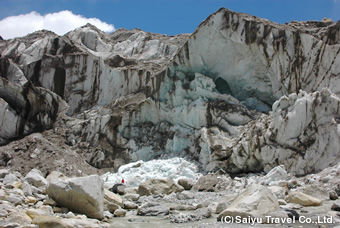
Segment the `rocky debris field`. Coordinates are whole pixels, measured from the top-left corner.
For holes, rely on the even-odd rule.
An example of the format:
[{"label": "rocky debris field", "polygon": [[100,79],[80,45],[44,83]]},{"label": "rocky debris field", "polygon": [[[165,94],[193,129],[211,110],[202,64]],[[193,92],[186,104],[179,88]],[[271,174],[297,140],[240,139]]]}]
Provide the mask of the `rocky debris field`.
[{"label": "rocky debris field", "polygon": [[[226,223],[236,226],[239,222],[241,225],[271,226],[282,227],[333,227],[340,226],[340,165],[326,169],[320,173],[299,178],[289,175],[282,166],[275,167],[267,174],[249,174],[242,177],[231,178],[227,175],[209,174],[201,177],[196,180],[185,178],[175,181],[171,179],[152,179],[142,182],[136,187],[129,187],[122,185],[109,189],[100,176],[94,175],[70,178],[57,171],[53,171],[46,178],[38,169],[32,169],[24,176],[18,172],[5,169],[0,169],[0,227],[117,227],[121,226],[132,227],[147,225],[152,225],[155,221],[163,227],[180,226],[201,227],[222,226]],[[241,218],[248,220],[237,220]]]}]

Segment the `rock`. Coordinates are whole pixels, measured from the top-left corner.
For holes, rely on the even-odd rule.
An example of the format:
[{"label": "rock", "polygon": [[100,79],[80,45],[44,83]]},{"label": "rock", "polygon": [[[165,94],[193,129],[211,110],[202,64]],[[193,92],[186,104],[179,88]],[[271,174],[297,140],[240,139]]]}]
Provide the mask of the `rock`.
[{"label": "rock", "polygon": [[119,187],[123,188],[124,186],[124,184],[118,183],[119,184],[115,184],[112,186],[113,187],[109,189],[110,191],[116,194],[120,194],[118,193],[122,191],[122,189],[118,190]]},{"label": "rock", "polygon": [[338,185],[334,188],[334,191],[338,194],[336,195],[340,196],[340,184],[336,184]]},{"label": "rock", "polygon": [[184,192],[177,193],[177,199],[182,200],[186,200],[195,198],[195,193],[194,193],[190,191],[182,191]]},{"label": "rock", "polygon": [[53,214],[53,210],[52,206],[48,205],[42,205],[37,208],[40,210],[45,211],[50,214]]},{"label": "rock", "polygon": [[104,192],[102,179],[100,179],[98,175],[92,175],[88,176],[76,178],[72,178],[65,180],[58,180],[54,182],[50,182],[47,191],[48,196],[57,202],[58,206],[65,207],[75,212],[84,214],[92,218],[103,219]]},{"label": "rock", "polygon": [[190,179],[179,179],[178,182],[178,184],[182,186],[184,189],[185,190],[189,190],[193,187],[194,183],[194,181]]},{"label": "rock", "polygon": [[125,193],[126,186],[124,185],[120,186],[118,186],[117,189],[117,193],[121,195],[124,195]]},{"label": "rock", "polygon": [[49,182],[45,179],[40,171],[36,169],[32,169],[25,177],[25,180],[32,185],[38,188],[42,187],[43,188],[47,187],[48,183]]},{"label": "rock", "polygon": [[24,198],[15,196],[8,196],[4,199],[7,201],[11,203],[16,206],[24,203]]},{"label": "rock", "polygon": [[35,197],[31,196],[27,196],[27,204],[30,203],[31,203],[35,204],[37,201],[37,199]]},{"label": "rock", "polygon": [[295,222],[295,220],[299,220],[299,215],[297,211],[292,209],[287,208],[283,208],[283,210],[287,213],[288,217],[294,220]]},{"label": "rock", "polygon": [[0,178],[4,178],[8,173],[9,175],[9,170],[5,169],[0,169]]},{"label": "rock", "polygon": [[211,191],[215,191],[215,188],[214,188],[219,182],[219,180],[217,176],[216,175],[208,174],[208,175],[200,177],[197,182],[193,185],[192,189],[198,191],[206,191],[210,192]]},{"label": "rock", "polygon": [[321,200],[321,201],[328,200],[329,200],[329,193],[325,190],[319,187],[318,185],[312,184],[313,185],[308,185],[298,190],[305,194]]},{"label": "rock", "polygon": [[12,185],[15,181],[19,181],[19,180],[14,174],[10,173],[6,175],[3,180],[3,184],[6,185]]},{"label": "rock", "polygon": [[152,180],[148,180],[140,184],[138,188],[138,194],[142,196],[144,195],[148,195],[155,194],[155,195],[160,194],[169,194],[173,192],[180,192],[184,190],[185,189],[181,186],[177,184],[171,179],[150,179]]},{"label": "rock", "polygon": [[273,192],[274,195],[275,193],[276,197],[280,199],[281,197],[281,199],[285,197],[285,193],[287,189],[285,187],[275,186],[277,185],[272,185],[267,187]]},{"label": "rock", "polygon": [[33,153],[30,154],[30,158],[34,159],[38,157],[37,156],[42,152],[37,148],[35,149],[34,149]]},{"label": "rock", "polygon": [[219,202],[221,203],[217,203],[219,204],[217,205],[215,213],[218,214],[219,214],[223,211],[229,207],[230,203],[231,202]]},{"label": "rock", "polygon": [[32,219],[36,218],[34,217],[43,216],[49,216],[53,214],[53,210],[52,212],[48,210],[39,209],[35,209],[31,208],[30,210],[29,208],[26,212],[27,215]]},{"label": "rock", "polygon": [[114,203],[120,206],[123,206],[123,202],[122,198],[118,195],[112,192],[105,189],[104,190],[104,198],[108,201],[112,203]]},{"label": "rock", "polygon": [[40,201],[44,200],[48,197],[46,195],[37,193],[32,194]]},{"label": "rock", "polygon": [[303,206],[320,206],[322,202],[322,201],[316,198],[298,191],[291,191],[287,197],[286,196],[286,201],[290,203],[294,203],[299,204]]},{"label": "rock", "polygon": [[67,177],[62,173],[54,170],[54,171],[51,172],[46,178],[47,181],[50,182],[57,179],[67,179]]},{"label": "rock", "polygon": [[140,195],[138,194],[130,193],[128,193],[124,195],[124,198],[127,200],[133,201],[137,201],[139,199]]},{"label": "rock", "polygon": [[126,210],[119,208],[118,209],[114,211],[114,217],[125,217],[125,216],[127,212]]},{"label": "rock", "polygon": [[198,208],[200,209],[196,209],[194,212],[194,214],[201,218],[210,218],[211,216],[211,211],[207,208]]},{"label": "rock", "polygon": [[276,196],[267,188],[261,185],[254,184],[249,187],[236,198],[230,205],[230,206],[219,214],[217,220],[220,221],[227,216],[231,216],[235,218],[235,216],[248,217],[246,216],[256,217],[265,215],[270,212],[278,211],[280,209],[277,200]]},{"label": "rock", "polygon": [[0,218],[5,217],[7,217],[9,213],[5,210],[0,210]]},{"label": "rock", "polygon": [[171,206],[170,209],[171,210],[183,211],[184,209],[185,211],[196,210],[197,208],[197,207],[193,205],[174,205],[176,206]]},{"label": "rock", "polygon": [[58,207],[54,206],[53,209],[54,214],[55,213],[59,213],[64,214],[68,213],[69,211],[67,208],[63,207],[59,208],[61,207]]},{"label": "rock", "polygon": [[132,202],[128,201],[124,201],[123,208],[126,209],[131,210],[139,208],[138,207],[138,205]]},{"label": "rock", "polygon": [[57,204],[53,199],[49,198],[45,200],[44,200],[43,204],[45,205],[56,206]]},{"label": "rock", "polygon": [[340,200],[338,200],[334,202],[331,208],[331,210],[336,211],[340,211]]},{"label": "rock", "polygon": [[24,213],[20,211],[16,211],[13,213],[9,213],[9,217],[8,215],[5,221],[9,224],[10,223],[16,223],[20,225],[27,225],[31,224],[32,220],[29,216]]},{"label": "rock", "polygon": [[120,206],[114,203],[109,203],[106,205],[109,212],[113,214],[116,210],[120,208]]},{"label": "rock", "polygon": [[329,199],[332,200],[337,200],[338,198],[338,196],[336,192],[335,191],[331,191],[330,193],[329,191]]},{"label": "rock", "polygon": [[158,203],[155,203],[149,202],[145,204],[144,204],[140,207],[137,210],[137,215],[146,216],[151,216],[168,215],[169,213],[169,208],[165,206]]},{"label": "rock", "polygon": [[56,217],[50,216],[36,216],[32,221],[32,223],[38,225],[39,227],[40,228],[48,228],[52,227],[65,228],[72,228],[73,226],[67,222],[60,219]]},{"label": "rock", "polygon": [[66,218],[74,218],[77,217],[73,214],[75,213],[69,212],[66,214]]},{"label": "rock", "polygon": [[22,191],[24,192],[25,196],[32,196],[32,189],[31,185],[26,182],[23,182],[22,185]]},{"label": "rock", "polygon": [[278,199],[279,206],[280,205],[287,205],[287,202],[286,201],[282,199]]},{"label": "rock", "polygon": [[11,184],[13,188],[21,189],[22,187],[22,182],[20,181],[15,181]]},{"label": "rock", "polygon": [[113,187],[109,189],[110,191],[116,194],[124,195],[125,193],[126,186],[123,184],[120,183],[118,184],[113,185]]},{"label": "rock", "polygon": [[108,219],[111,219],[115,216],[113,214],[108,211],[104,211],[104,217]]}]

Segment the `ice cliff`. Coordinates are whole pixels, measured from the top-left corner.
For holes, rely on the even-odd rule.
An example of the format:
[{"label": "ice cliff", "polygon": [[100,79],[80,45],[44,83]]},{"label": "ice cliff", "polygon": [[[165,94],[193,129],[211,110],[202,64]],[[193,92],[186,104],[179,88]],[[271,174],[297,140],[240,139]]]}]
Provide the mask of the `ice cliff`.
[{"label": "ice cliff", "polygon": [[[65,117],[62,99],[70,106],[63,124],[67,132],[67,143],[74,145],[88,141],[97,151],[84,150],[82,155],[89,163],[98,168],[113,167],[117,170],[121,165],[134,161],[173,157],[184,157],[196,161],[204,171],[222,170],[229,173],[268,171],[275,166],[283,164],[289,172],[300,175],[315,172],[340,162],[340,114],[339,105],[340,97],[340,22],[323,21],[293,22],[284,25],[222,8],[202,22],[193,34],[172,36],[148,33],[140,30],[119,30],[112,34],[106,34],[89,24],[61,36],[45,31],[39,31],[24,37],[0,41],[0,103],[2,107],[0,115],[0,143],[6,143],[33,132],[52,127],[57,115]],[[34,95],[27,94],[25,88],[35,91]],[[39,105],[40,109],[29,108]]]}]

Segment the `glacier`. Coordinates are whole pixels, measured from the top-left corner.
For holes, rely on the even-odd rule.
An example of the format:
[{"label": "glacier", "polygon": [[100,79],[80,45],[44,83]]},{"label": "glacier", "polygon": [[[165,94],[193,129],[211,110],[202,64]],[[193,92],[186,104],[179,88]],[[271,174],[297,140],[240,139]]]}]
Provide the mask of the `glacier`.
[{"label": "glacier", "polygon": [[[339,106],[340,86],[340,44],[339,40],[340,22],[315,22],[278,24],[248,14],[238,13],[222,8],[202,22],[194,33],[170,36],[145,32],[137,29],[129,30],[121,29],[112,34],[107,34],[89,24],[61,36],[48,31],[39,31],[24,37],[0,41],[0,105],[4,111],[0,112],[0,143],[5,144],[29,134],[58,126],[64,129],[66,143],[74,147],[89,143],[78,152],[88,164],[100,169],[117,171],[126,164],[141,161],[146,162],[153,159],[163,159],[175,156],[197,162],[199,170],[203,172],[221,171],[232,174],[268,171],[277,166],[284,165],[288,172],[299,175],[317,172],[340,162]],[[17,104],[11,97],[17,97]]]}]

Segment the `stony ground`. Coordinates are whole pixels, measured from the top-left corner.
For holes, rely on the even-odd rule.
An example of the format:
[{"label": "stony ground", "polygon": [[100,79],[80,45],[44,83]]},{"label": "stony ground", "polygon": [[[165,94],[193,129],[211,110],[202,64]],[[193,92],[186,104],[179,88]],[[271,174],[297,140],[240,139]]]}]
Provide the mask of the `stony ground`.
[{"label": "stony ground", "polygon": [[[33,169],[25,175],[11,169],[0,169],[0,227],[134,227],[225,227],[230,226],[220,221],[229,216],[235,219],[231,227],[249,227],[250,219],[238,225],[237,215],[242,215],[249,219],[252,216],[265,218],[265,216],[278,219],[279,223],[275,222],[270,224],[254,223],[254,227],[340,227],[340,201],[338,197],[340,193],[340,165],[326,169],[320,173],[297,178],[286,173],[283,167],[276,167],[266,175],[260,174],[249,174],[245,176],[232,178],[226,175],[209,174],[201,177],[198,181],[187,179],[181,179],[177,183],[170,179],[166,180],[155,179],[144,182],[137,188],[127,188],[123,185],[109,190],[105,187],[99,188],[103,199],[94,198],[96,202],[103,202],[100,209],[103,217],[94,219],[92,215],[80,213],[75,209],[70,209],[61,204],[51,193],[51,187],[58,181],[72,180],[55,170],[47,176],[38,170]],[[98,178],[98,176],[86,176],[73,178],[74,183],[79,183],[87,178]],[[87,179],[83,184],[84,191],[88,191],[85,186],[94,181]],[[292,217],[296,220],[288,220]],[[83,193],[80,198],[85,197]]]}]

